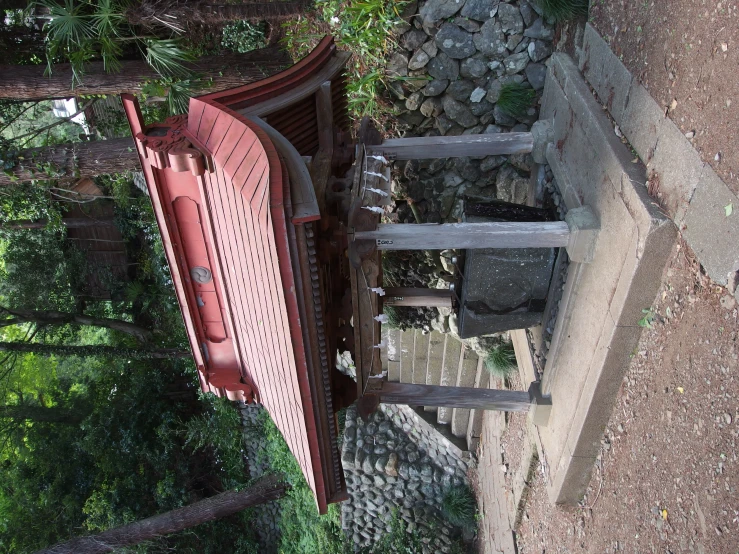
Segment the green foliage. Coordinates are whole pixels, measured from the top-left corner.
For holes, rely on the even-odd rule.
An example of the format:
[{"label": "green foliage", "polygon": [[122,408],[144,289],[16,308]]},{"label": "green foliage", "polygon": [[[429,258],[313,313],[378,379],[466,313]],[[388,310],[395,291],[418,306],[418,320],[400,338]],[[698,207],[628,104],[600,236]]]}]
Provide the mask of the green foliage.
[{"label": "green foliage", "polygon": [[253,50],[266,47],[267,43],[266,33],[267,29],[265,22],[254,23],[247,21],[238,21],[224,26],[222,33],[221,46],[236,53],[246,53]]},{"label": "green foliage", "polygon": [[209,394],[201,396],[201,401],[205,404],[206,408],[203,414],[193,418],[185,423],[185,445],[190,447],[195,453],[212,449],[217,460],[223,476],[222,480],[224,488],[229,489],[243,487],[246,483],[244,471],[242,424],[238,411],[234,407],[227,399],[220,398]]},{"label": "green foliage", "polygon": [[148,64],[154,68],[158,73],[164,77],[178,77],[183,78],[189,75],[189,71],[182,63],[194,59],[189,52],[180,47],[179,41],[172,39],[147,39],[146,42],[145,58]]},{"label": "green foliage", "polygon": [[102,59],[107,72],[119,72],[124,52],[132,45],[139,49],[146,62],[165,79],[170,78],[189,79],[191,75],[184,63],[193,59],[192,52],[183,47],[181,39],[175,36],[165,37],[148,35],[145,30],[129,24],[125,11],[129,8],[127,0],[42,0],[38,3],[48,11],[47,21],[44,27],[47,37],[47,72],[52,73],[54,63],[65,61],[70,62],[73,78],[72,86],[77,86],[83,82],[86,65],[94,59]]},{"label": "green foliage", "polygon": [[532,89],[518,83],[512,82],[503,85],[500,94],[497,105],[502,111],[511,116],[518,118],[526,115],[527,111],[531,106],[536,96],[536,92]]},{"label": "green foliage", "polygon": [[491,374],[497,377],[504,378],[512,374],[517,369],[517,362],[514,349],[510,342],[503,342],[488,349],[485,361],[485,367]]},{"label": "green foliage", "polygon": [[382,540],[371,548],[363,550],[361,554],[420,554],[423,550],[423,545],[422,538],[428,538],[428,531],[421,529],[410,534],[407,530],[407,524],[399,515],[397,511],[394,511],[390,525],[392,530],[383,536]]},{"label": "green foliage", "polygon": [[587,15],[589,6],[589,0],[536,0],[537,4],[541,7],[545,16],[558,22],[564,21],[578,17]]},{"label": "green foliage", "polygon": [[44,310],[75,311],[76,301],[76,291],[80,290],[88,269],[82,252],[65,244],[62,230],[49,227],[42,229],[23,229],[2,231],[0,238],[4,244],[3,266],[0,270],[0,294],[10,307]]},{"label": "green foliage", "polygon": [[442,499],[442,510],[444,515],[449,522],[458,527],[476,527],[476,521],[475,517],[477,512],[476,500],[470,487],[465,485],[451,488],[446,491]]},{"label": "green foliage", "polygon": [[[106,366],[90,371],[78,386],[61,377],[48,399],[88,414],[80,425],[30,423],[5,436],[4,448],[0,452],[0,464],[3,474],[0,487],[0,552],[32,551],[80,533],[81,529],[100,531],[182,506],[230,487],[248,486],[249,479],[241,453],[241,436],[234,427],[239,413],[225,401],[197,400],[194,370],[189,363],[138,365],[110,362]],[[215,554],[255,551],[249,511],[199,526],[197,530],[169,536],[135,548],[140,552],[168,551]],[[175,382],[190,383],[192,393],[173,400],[168,393]],[[212,437],[205,430],[206,423],[213,430]]]},{"label": "green foliage", "polygon": [[350,109],[358,119],[366,115],[376,118],[390,112],[379,101],[380,93],[385,86],[386,80],[384,73],[388,53],[395,44],[390,31],[401,22],[400,14],[407,2],[403,0],[352,0],[345,2],[338,0],[317,0],[315,4],[317,18],[302,18],[285,24],[286,35],[282,43],[295,58],[303,58],[327,32],[333,35],[338,45],[353,54],[347,85]]},{"label": "green foliage", "polygon": [[295,459],[277,428],[269,417],[266,411],[263,411],[258,426],[247,431],[266,438],[267,448],[261,453],[260,461],[268,464],[272,471],[284,474],[292,487],[288,494],[280,500],[281,514],[280,522],[281,540],[279,550],[280,554],[341,554],[347,551],[348,547],[346,539],[341,528],[339,507],[335,505],[330,506],[327,514],[322,516],[318,514],[314,498]]},{"label": "green foliage", "polygon": [[644,328],[651,329],[653,328],[653,323],[655,319],[655,312],[650,308],[642,309],[643,317],[637,322],[639,326]]}]

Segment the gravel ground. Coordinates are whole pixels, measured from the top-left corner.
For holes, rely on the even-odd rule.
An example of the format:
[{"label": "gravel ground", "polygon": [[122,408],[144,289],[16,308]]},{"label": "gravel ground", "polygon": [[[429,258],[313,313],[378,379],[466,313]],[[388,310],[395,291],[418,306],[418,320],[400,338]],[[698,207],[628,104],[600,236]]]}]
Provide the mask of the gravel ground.
[{"label": "gravel ground", "polygon": [[535,479],[517,539],[520,553],[587,552],[736,553],[739,549],[739,483],[737,441],[739,437],[738,321],[737,306],[726,290],[711,283],[684,246],[677,245],[655,305],[645,316],[645,329],[603,438],[601,451],[587,494],[578,508],[551,507],[540,475]]},{"label": "gravel ground", "polygon": [[692,142],[704,161],[710,164],[735,193],[739,192],[739,150],[735,147],[739,139],[739,33],[739,4],[734,0],[676,0],[658,2],[653,0],[592,0],[590,20],[614,51]]}]

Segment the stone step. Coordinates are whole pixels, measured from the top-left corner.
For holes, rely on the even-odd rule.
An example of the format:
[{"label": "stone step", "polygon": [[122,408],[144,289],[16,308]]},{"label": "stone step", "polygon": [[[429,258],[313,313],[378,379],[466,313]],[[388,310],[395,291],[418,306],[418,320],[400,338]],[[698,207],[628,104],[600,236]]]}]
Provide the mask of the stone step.
[{"label": "stone step", "polygon": [[412,383],[413,377],[414,345],[415,343],[415,330],[407,330],[400,333],[400,382],[405,383]]},{"label": "stone step", "polygon": [[429,334],[425,334],[420,330],[415,330],[414,356],[412,384],[425,384],[426,378],[427,365],[429,345]]},{"label": "stone step", "polygon": [[[445,344],[440,383],[441,386],[456,386],[461,360],[462,343],[448,335]],[[440,424],[447,424],[451,422],[452,416],[452,409],[443,407],[439,407],[437,411],[437,422]]]},{"label": "stone step", "polygon": [[[467,430],[467,446],[468,450],[474,452],[477,448],[479,444],[481,435],[484,410],[474,410],[470,410],[469,422]],[[477,374],[474,386],[476,388],[488,388],[490,381],[490,374],[485,366],[484,359],[480,358],[478,365]]]},{"label": "stone step", "polygon": [[[429,336],[429,345],[427,367],[425,378],[425,384],[430,385],[440,385],[444,356],[445,343],[447,339],[448,335],[436,331],[432,331]],[[437,412],[437,407],[433,406],[428,406],[423,409],[428,412]],[[454,340],[453,338],[448,340]]]},{"label": "stone step", "polygon": [[383,357],[383,370],[388,372],[387,380],[391,382],[398,382],[400,379],[400,363],[401,341],[400,337],[401,331],[397,329],[390,329],[383,326],[383,342],[385,343],[386,359]]},{"label": "stone step", "polygon": [[[456,387],[473,387],[476,379],[481,361],[473,350],[463,346]],[[452,412],[451,423],[451,431],[454,436],[462,437],[466,436],[470,415],[470,409],[453,408]]]}]

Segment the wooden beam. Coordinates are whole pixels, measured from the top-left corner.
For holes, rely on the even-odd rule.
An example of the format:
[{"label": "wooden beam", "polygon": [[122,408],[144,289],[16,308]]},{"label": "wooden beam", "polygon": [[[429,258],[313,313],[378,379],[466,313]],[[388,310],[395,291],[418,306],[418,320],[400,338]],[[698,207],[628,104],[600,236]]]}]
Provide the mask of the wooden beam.
[{"label": "wooden beam", "polygon": [[566,222],[493,222],[438,224],[379,224],[376,231],[357,231],[354,235],[355,240],[373,240],[379,250],[431,250],[454,249],[564,247],[568,245],[570,232]]},{"label": "wooden beam", "polygon": [[383,298],[383,304],[389,306],[407,306],[430,307],[452,307],[452,299],[451,292],[446,289],[416,288],[410,287],[385,287],[385,295]]},{"label": "wooden beam", "polygon": [[369,154],[382,155],[388,159],[401,160],[477,156],[504,155],[530,153],[533,148],[533,135],[528,132],[510,132],[512,133],[478,134],[454,136],[419,137],[392,139],[385,140],[379,145],[368,147]]},{"label": "wooden beam", "polygon": [[320,86],[316,92],[316,108],[318,132],[319,149],[328,152],[333,152],[333,112],[331,90],[331,81],[325,81]]},{"label": "wooden beam", "polygon": [[394,383],[383,381],[379,388],[372,387],[371,394],[379,396],[379,403],[396,404],[402,404],[414,406],[432,406],[454,408],[528,412],[533,404],[533,399],[529,391],[515,391],[462,387],[455,387],[401,383]]}]

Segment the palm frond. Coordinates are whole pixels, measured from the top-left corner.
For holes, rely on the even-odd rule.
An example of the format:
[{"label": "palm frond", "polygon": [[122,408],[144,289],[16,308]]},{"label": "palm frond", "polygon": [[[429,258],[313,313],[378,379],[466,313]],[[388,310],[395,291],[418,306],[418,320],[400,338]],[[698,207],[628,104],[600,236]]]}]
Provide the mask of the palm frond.
[{"label": "palm frond", "polygon": [[112,38],[107,36],[101,36],[99,42],[101,55],[103,60],[105,71],[109,73],[119,72],[122,66],[120,59],[122,52],[122,48],[119,42]]},{"label": "palm frond", "polygon": [[179,41],[172,39],[150,39],[146,41],[146,47],[145,56],[147,63],[151,66],[162,76],[178,76],[183,77],[188,76],[190,72],[182,63],[193,60],[193,55],[186,50],[180,47]]},{"label": "palm frond", "polygon": [[127,21],[125,14],[125,6],[115,0],[98,0],[95,10],[91,17],[91,23],[97,33],[101,38],[106,37],[117,37],[121,36],[121,32]]},{"label": "palm frond", "polygon": [[71,0],[65,0],[61,5],[49,0],[42,0],[39,4],[49,10],[48,19],[44,27],[46,31],[49,42],[72,46],[82,43],[93,35],[93,30],[89,15],[84,12],[84,4],[76,4]]}]

